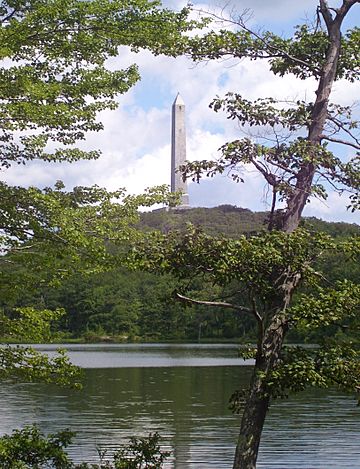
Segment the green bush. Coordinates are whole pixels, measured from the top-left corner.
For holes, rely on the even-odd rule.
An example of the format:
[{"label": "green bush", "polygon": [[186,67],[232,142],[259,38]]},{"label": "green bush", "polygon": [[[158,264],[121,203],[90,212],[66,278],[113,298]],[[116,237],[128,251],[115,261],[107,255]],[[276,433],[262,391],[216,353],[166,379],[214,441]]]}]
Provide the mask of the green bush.
[{"label": "green bush", "polygon": [[43,469],[47,468],[56,469],[161,469],[165,460],[171,453],[162,451],[159,445],[160,435],[156,433],[150,434],[146,437],[131,437],[129,443],[116,451],[112,456],[112,461],[105,460],[106,452],[99,451],[100,464],[83,462],[79,464],[73,463],[64,449],[71,443],[75,433],[67,430],[45,436],[35,425],[19,430],[14,430],[11,435],[6,435],[0,438],[0,468],[5,469]]}]

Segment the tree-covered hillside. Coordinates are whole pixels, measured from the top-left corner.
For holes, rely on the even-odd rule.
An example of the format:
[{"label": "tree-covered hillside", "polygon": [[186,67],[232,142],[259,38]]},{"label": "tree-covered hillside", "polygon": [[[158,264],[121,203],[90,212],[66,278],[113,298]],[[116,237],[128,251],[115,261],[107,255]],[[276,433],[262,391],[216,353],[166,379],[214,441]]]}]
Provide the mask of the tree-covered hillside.
[{"label": "tree-covered hillside", "polygon": [[149,212],[143,213],[141,217],[141,226],[146,229],[158,229],[165,232],[175,229],[181,229],[189,223],[202,228],[208,235],[224,235],[228,237],[236,238],[239,234],[255,232],[262,230],[267,216],[266,212],[253,212],[248,209],[239,208],[231,205],[223,205],[213,208],[206,208],[200,207],[188,209],[172,210],[162,209]]},{"label": "tree-covered hillside", "polygon": [[[266,228],[269,215],[267,212],[252,212],[251,210],[230,205],[221,205],[217,207],[209,208],[198,207],[189,209],[173,210],[162,209],[146,212],[141,215],[141,227],[144,229],[155,229],[163,232],[167,232],[174,229],[180,230],[189,223],[202,228],[207,234],[216,236],[221,235],[228,237],[235,238],[242,234],[248,234],[261,231]],[[327,222],[314,217],[303,218],[303,225],[307,228],[311,230],[324,232],[334,237],[356,235],[360,235],[360,226],[356,224],[350,224],[343,222]]]},{"label": "tree-covered hillside", "polygon": [[[32,306],[38,309],[47,308],[51,309],[64,308],[65,314],[54,326],[59,338],[83,338],[87,340],[195,340],[203,339],[222,340],[235,338],[245,342],[250,341],[254,338],[255,324],[250,317],[240,316],[234,311],[197,305],[191,306],[181,303],[175,299],[174,292],[180,288],[179,282],[170,275],[162,275],[128,270],[122,266],[114,270],[92,274],[77,274],[65,279],[59,286],[50,288],[46,285],[38,285],[31,291],[28,287],[2,296],[3,300],[0,306],[8,313],[18,307]],[[249,234],[263,230],[267,214],[264,212],[253,212],[249,210],[228,205],[212,208],[196,208],[185,210],[168,210],[163,209],[142,213],[140,226],[144,231],[159,230],[164,232],[183,229],[189,222],[211,235],[235,238],[244,233]],[[354,263],[350,263],[340,258],[329,256],[322,260],[322,269],[326,271],[329,281],[334,282],[344,276],[356,282],[360,276],[360,267]],[[330,234],[340,240],[360,233],[360,226],[346,223],[329,223],[310,217],[303,222],[308,228]],[[197,280],[190,285],[194,297],[202,297],[210,294],[214,298],[226,296],[226,291],[207,282]],[[310,335],[307,331],[289,337],[292,341],[316,341],[319,333]],[[344,334],[343,330],[332,326],[331,330],[324,329],[320,334]]]}]

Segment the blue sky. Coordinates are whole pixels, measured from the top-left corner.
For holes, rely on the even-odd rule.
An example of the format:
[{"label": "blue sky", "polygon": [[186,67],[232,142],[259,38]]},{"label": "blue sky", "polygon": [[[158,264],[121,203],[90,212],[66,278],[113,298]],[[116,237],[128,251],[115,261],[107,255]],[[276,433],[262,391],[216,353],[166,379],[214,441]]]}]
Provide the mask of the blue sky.
[{"label": "blue sky", "polygon": [[[42,187],[53,184],[57,179],[63,179],[68,186],[97,184],[112,189],[125,186],[130,193],[138,193],[148,187],[160,184],[170,184],[170,137],[171,105],[177,93],[181,94],[186,104],[187,122],[187,155],[189,160],[216,158],[216,151],[225,142],[242,136],[235,123],[226,119],[224,115],[211,111],[208,105],[216,95],[222,96],[228,91],[238,92],[248,99],[271,96],[283,99],[312,99],[316,83],[312,80],[300,81],[291,76],[278,78],[269,73],[266,62],[232,61],[217,61],[195,65],[186,58],[153,57],[148,51],[135,54],[124,48],[119,53],[119,57],[111,61],[111,67],[125,67],[134,62],[138,63],[142,79],[128,94],[119,97],[119,109],[103,112],[100,117],[106,128],[101,134],[89,135],[83,146],[88,149],[100,148],[103,156],[96,162],[81,162],[70,165],[32,163],[24,167],[15,167],[7,172],[6,178],[10,183],[27,185],[32,184]],[[221,177],[189,185],[190,202],[192,206],[214,206],[222,204],[231,204],[256,210],[268,209],[265,184],[254,172],[246,174],[246,184],[235,184],[225,177]],[[253,12],[249,24],[283,34],[288,34],[296,24],[313,19],[317,0],[292,1],[286,0],[234,0],[228,4],[240,12],[249,7]],[[306,214],[329,220],[341,220],[360,223],[360,215],[346,212],[347,201],[331,192],[327,202],[313,200],[306,210]],[[350,104],[360,96],[360,83],[349,84],[339,80],[334,89],[334,100],[342,104]],[[220,0],[206,2],[192,1],[197,8],[219,12],[217,5],[226,2]],[[176,10],[187,3],[179,0],[168,0],[164,4]],[[360,6],[356,5],[350,21],[354,24],[360,24]]]}]

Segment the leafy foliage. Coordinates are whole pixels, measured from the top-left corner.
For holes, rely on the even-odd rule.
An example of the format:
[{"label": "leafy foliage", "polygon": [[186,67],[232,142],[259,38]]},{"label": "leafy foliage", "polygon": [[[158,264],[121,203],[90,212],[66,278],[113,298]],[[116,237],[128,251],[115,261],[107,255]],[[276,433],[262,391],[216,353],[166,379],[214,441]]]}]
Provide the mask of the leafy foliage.
[{"label": "leafy foliage", "polygon": [[82,374],[79,368],[71,364],[64,350],[59,349],[52,358],[30,347],[14,346],[2,346],[0,349],[0,359],[1,363],[0,370],[0,379],[5,379],[18,380],[28,382],[42,382],[53,383],[64,386],[69,386],[75,388],[80,388],[81,384],[80,380]]},{"label": "leafy foliage", "polygon": [[[100,154],[99,150],[83,151],[79,145],[89,132],[99,132],[104,126],[98,118],[99,112],[118,107],[117,97],[130,89],[140,77],[136,65],[130,64],[125,69],[115,70],[109,67],[108,59],[117,56],[122,46],[129,46],[134,52],[145,48],[156,54],[161,53],[174,54],[174,45],[184,32],[200,24],[188,20],[188,7],[178,13],[161,8],[160,2],[143,0],[91,0],[87,1],[77,0],[4,0],[0,6],[0,129],[0,171],[35,160],[46,162],[71,162],[81,159],[97,158]],[[97,271],[125,260],[130,238],[136,237],[135,225],[139,206],[166,200],[168,196],[165,188],[150,190],[142,196],[130,197],[122,190],[108,192],[98,187],[87,188],[79,187],[67,192],[60,181],[52,188],[18,187],[0,181],[0,280],[2,299],[8,305],[1,317],[2,337],[9,339],[19,338],[30,341],[48,340],[52,321],[58,313],[51,313],[42,303],[33,308],[25,300],[34,292],[58,284],[63,278],[76,271]],[[44,380],[67,384],[77,374],[62,352],[52,360],[31,349],[6,347],[1,349],[2,362],[1,377],[15,377],[30,380]],[[22,308],[12,311],[10,306],[23,294]],[[110,250],[115,241],[118,245],[116,255],[110,256]]]},{"label": "leafy foliage", "polygon": [[310,386],[325,388],[336,385],[343,391],[359,392],[360,372],[360,356],[359,351],[349,344],[333,343],[329,341],[319,348],[307,349],[296,347],[292,348],[288,347],[284,349],[282,357],[278,364],[267,379],[267,389],[272,397],[287,397],[290,392],[298,392],[303,390]]},{"label": "leafy foliage", "polygon": [[[114,265],[126,259],[127,246],[130,239],[135,239],[141,234],[133,227],[139,218],[138,210],[139,206],[149,206],[157,202],[174,199],[165,186],[148,190],[145,194],[137,196],[127,195],[124,190],[109,192],[96,186],[89,188],[78,187],[69,192],[64,191],[62,185],[58,184],[54,189],[48,188],[42,191],[36,188],[6,187],[3,209],[1,215],[3,228],[1,235],[1,241],[3,252],[9,255],[0,259],[0,263],[4,268],[1,273],[4,279],[4,284],[10,285],[14,266],[21,266],[20,274],[29,282],[33,279],[38,285],[42,282],[48,283],[75,271],[106,268],[110,264]],[[108,249],[109,243],[115,243],[120,246],[116,254]],[[19,285],[18,277],[13,283]],[[31,276],[31,272],[37,274]]]},{"label": "leafy foliage", "polygon": [[302,323],[307,328],[314,328],[327,326],[336,323],[343,323],[348,319],[356,316],[360,307],[360,285],[345,280],[336,284],[335,288],[329,288],[317,287],[316,295],[303,294],[298,297],[296,305],[289,309],[289,314],[292,320],[297,323],[297,327],[301,327]]},{"label": "leafy foliage", "polygon": [[310,260],[319,256],[323,249],[332,247],[332,243],[330,238],[325,235],[311,233],[301,229],[290,235],[280,232],[266,232],[248,237],[242,236],[235,240],[211,237],[201,231],[190,226],[184,235],[175,232],[161,237],[157,234],[153,245],[146,241],[135,255],[141,267],[156,271],[160,268],[173,274],[181,279],[199,275],[207,275],[213,282],[222,286],[228,284],[234,280],[241,282],[265,305],[272,302],[273,298],[283,287],[284,275],[284,265],[288,266],[285,274],[290,276],[299,275],[310,278],[313,272],[309,264]]},{"label": "leafy foliage", "polygon": [[11,317],[3,312],[5,311],[0,311],[0,328],[1,336],[8,339],[15,338],[15,340],[40,342],[44,341],[48,342],[52,340],[53,336],[52,328],[54,323],[58,322],[59,320],[66,312],[62,309],[56,309],[55,311],[44,309],[39,311],[32,307],[26,307],[22,308],[15,308],[12,312]]},{"label": "leafy foliage", "polygon": [[[254,32],[247,27],[244,18],[240,17],[233,22],[240,28],[237,30],[223,29],[218,32],[211,31],[206,34],[193,37],[188,41],[186,49],[193,59],[198,61],[206,59],[217,59],[227,57],[236,58],[269,59],[270,69],[274,74],[282,76],[289,73],[302,79],[310,77],[320,78],[320,74],[325,64],[330,40],[328,33],[324,24],[319,22],[315,27],[305,24],[296,26],[292,37],[287,38],[281,37],[269,31]],[[360,65],[359,60],[359,28],[355,27],[344,34],[342,38],[342,53],[337,66],[336,79],[346,78],[350,81],[356,80]]]},{"label": "leafy foliage", "polygon": [[[79,368],[71,364],[64,350],[58,350],[53,356],[49,356],[27,346],[1,346],[0,351],[0,379],[7,379],[34,382],[52,382],[64,386],[70,386],[74,388],[80,388],[82,374]],[[64,310],[59,309],[52,311],[44,309],[38,310],[32,307],[17,308],[8,315],[0,309],[0,333],[3,340],[10,341],[41,342],[50,341],[53,337],[52,329],[53,323],[59,320],[64,314]]]},{"label": "leafy foliage", "polygon": [[[179,13],[161,9],[158,1],[150,2],[145,0],[115,1],[92,0],[84,2],[80,0],[26,1],[4,1],[1,6],[1,45],[0,58],[3,64],[0,73],[1,90],[0,121],[2,130],[0,156],[1,166],[5,168],[14,163],[22,163],[35,159],[50,161],[72,161],[82,158],[93,158],[99,156],[99,151],[86,152],[71,146],[84,139],[87,131],[100,131],[104,127],[97,119],[98,112],[107,109],[114,109],[117,105],[114,99],[116,95],[124,93],[140,78],[137,67],[132,65],[122,70],[110,70],[106,65],[106,60],[117,55],[120,46],[130,46],[134,51],[146,48],[156,53],[165,52],[172,54],[173,44],[182,32],[192,27],[193,23],[187,21],[188,10],[184,9]],[[53,142],[57,147],[50,152],[48,145]],[[22,132],[16,139],[16,131]]]},{"label": "leafy foliage", "polygon": [[70,469],[72,466],[71,462],[64,450],[71,442],[75,434],[67,430],[56,434],[49,434],[46,438],[35,425],[21,430],[14,430],[12,435],[6,435],[0,438],[0,462],[3,469],[25,469],[30,468],[37,469],[49,464],[55,469]]},{"label": "leafy foliage", "polygon": [[160,437],[158,433],[150,434],[147,438],[138,438],[132,437],[128,446],[118,451],[114,456],[115,469],[139,469],[143,468],[154,469],[159,469],[163,466],[163,462],[170,456],[170,452],[161,451],[159,444],[159,439]]},{"label": "leafy foliage", "polygon": [[6,435],[0,438],[0,464],[3,469],[39,469],[43,467],[49,467],[56,469],[160,469],[170,453],[161,450],[159,443],[160,437],[158,433],[150,434],[146,437],[131,437],[129,443],[115,452],[112,457],[112,462],[105,460],[105,452],[100,452],[100,464],[86,462],[77,464],[72,461],[66,452],[66,448],[72,443],[75,433],[67,430],[45,436],[36,425],[26,427],[21,430],[14,430],[11,435]]}]

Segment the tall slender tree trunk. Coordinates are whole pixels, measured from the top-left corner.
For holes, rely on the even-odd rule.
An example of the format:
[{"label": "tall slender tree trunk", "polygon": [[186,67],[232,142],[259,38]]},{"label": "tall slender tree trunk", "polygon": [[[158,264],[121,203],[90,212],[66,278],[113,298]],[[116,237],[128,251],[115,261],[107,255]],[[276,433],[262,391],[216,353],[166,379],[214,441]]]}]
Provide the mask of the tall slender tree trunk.
[{"label": "tall slender tree trunk", "polygon": [[[270,323],[266,331],[261,345],[258,349],[256,362],[250,386],[249,396],[245,405],[241,423],[239,438],[234,461],[233,469],[256,469],[256,464],[261,435],[270,401],[270,397],[266,391],[266,378],[273,369],[276,364],[280,354],[287,328],[285,313],[294,292],[300,281],[300,277],[286,279],[283,284],[283,289],[279,291],[278,303],[282,305],[271,318]],[[314,153],[321,142],[325,124],[328,114],[329,99],[336,76],[341,45],[341,24],[349,9],[360,0],[343,0],[342,6],[335,10],[329,8],[326,0],[319,0],[319,13],[323,16],[328,32],[329,44],[325,61],[321,71],[307,140],[314,148]],[[315,162],[311,162],[304,163],[297,175],[295,188],[288,200],[280,229],[285,232],[291,233],[298,227],[304,207],[310,195],[314,177],[317,167]],[[286,277],[286,266],[284,266],[284,276]]]},{"label": "tall slender tree trunk", "polygon": [[[234,469],[255,469],[259,446],[264,423],[269,405],[269,397],[264,395],[264,380],[254,374],[251,386],[251,394],[248,399],[243,413],[239,437],[235,455],[234,464]],[[256,366],[254,370],[259,371]]]},{"label": "tall slender tree trunk", "polygon": [[298,277],[291,279],[286,287],[285,303],[282,308],[278,310],[266,332],[261,348],[258,352],[250,386],[250,392],[243,412],[238,442],[234,462],[233,469],[255,469],[260,441],[263,428],[270,401],[270,397],[266,388],[266,379],[278,360],[288,326],[284,314],[283,314],[290,300],[297,283],[301,279]]},{"label": "tall slender tree trunk", "polygon": [[[358,0],[343,0],[343,4],[341,8],[337,10],[336,18],[332,18],[331,11],[327,4],[327,0],[320,0],[320,4],[319,11],[323,16],[328,32],[329,44],[324,65],[321,70],[312,113],[307,140],[310,144],[314,146],[314,154],[316,154],[316,148],[321,142],[325,124],[328,116],[328,111],[329,99],[336,76],[341,47],[341,24],[348,11]],[[317,168],[316,163],[307,162],[300,170],[296,178],[296,185],[292,195],[288,198],[287,207],[283,219],[282,231],[289,232],[294,231],[298,226],[303,211],[311,192],[313,180]]]}]

